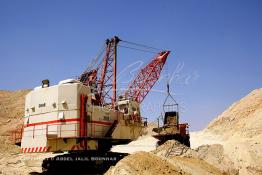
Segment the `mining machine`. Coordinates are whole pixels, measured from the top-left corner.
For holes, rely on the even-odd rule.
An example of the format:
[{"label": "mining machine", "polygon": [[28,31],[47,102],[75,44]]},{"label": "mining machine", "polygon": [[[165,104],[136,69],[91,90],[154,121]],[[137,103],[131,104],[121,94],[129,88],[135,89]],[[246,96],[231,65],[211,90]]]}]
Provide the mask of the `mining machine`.
[{"label": "mining machine", "polygon": [[[126,144],[142,135],[142,131],[146,125],[146,118],[141,116],[140,105],[156,82],[159,78],[170,51],[162,50],[158,51],[149,63],[139,71],[137,75],[123,94],[118,96],[117,87],[117,52],[119,43],[123,43],[121,47],[147,51],[154,48],[135,43],[124,41],[116,36],[106,40],[105,45],[96,58],[92,60],[91,64],[77,79],[69,79],[61,81],[56,85],[51,86],[48,80],[42,81],[42,85],[33,89],[31,92],[26,95],[25,106],[25,113],[23,127],[20,134],[16,132],[13,134],[16,144],[21,146],[21,153],[38,153],[49,152],[62,154],[52,158],[44,160],[42,168],[50,170],[57,168],[61,165],[63,169],[69,168],[73,165],[80,166],[79,160],[89,161],[89,163],[81,163],[85,168],[90,170],[96,166],[107,166],[107,161],[116,162],[124,156],[123,154],[116,155],[110,152],[112,145]],[[61,162],[55,160],[63,160],[68,161],[69,166],[62,165]]]}]

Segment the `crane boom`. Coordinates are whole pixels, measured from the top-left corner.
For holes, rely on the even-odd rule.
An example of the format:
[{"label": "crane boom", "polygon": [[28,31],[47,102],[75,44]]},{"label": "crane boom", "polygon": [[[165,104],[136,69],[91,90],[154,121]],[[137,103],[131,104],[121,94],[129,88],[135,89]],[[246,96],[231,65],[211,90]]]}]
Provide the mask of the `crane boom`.
[{"label": "crane boom", "polygon": [[125,96],[127,99],[131,99],[140,103],[141,103],[154,85],[159,78],[162,70],[170,51],[163,51],[155,56],[151,62],[143,68],[140,71],[136,77],[130,84],[128,87],[127,91],[125,92]]},{"label": "crane boom", "polygon": [[111,108],[115,108],[116,102],[116,74],[117,72],[116,67],[117,45],[120,40],[116,35],[115,37],[110,40],[107,40],[107,45],[106,52],[105,56],[103,60],[103,66],[101,72],[101,76],[98,83],[99,85],[99,89],[98,89],[100,94],[101,102],[103,105],[106,104],[111,104]]},{"label": "crane boom", "polygon": [[86,85],[93,86],[97,89],[98,100],[100,105],[109,105],[112,107],[110,108],[115,108],[116,102],[116,67],[117,45],[121,40],[116,36],[114,37],[106,40],[106,43],[105,54],[102,60],[102,65],[98,65],[98,67],[94,68],[93,69],[84,71],[78,79],[81,82]]},{"label": "crane boom", "polygon": [[[90,86],[93,84],[96,84],[98,99],[100,105],[107,105],[111,106],[114,110],[116,106],[116,77],[117,51],[117,45],[121,40],[116,36],[106,40],[106,45],[105,54],[102,60],[102,65],[92,70],[85,71],[80,77],[79,80],[83,83]],[[134,80],[130,84],[124,95],[127,99],[131,99],[139,103],[141,103],[154,85],[159,78],[162,70],[167,58],[171,51],[162,51],[155,56],[149,64],[142,68]],[[140,46],[146,47],[147,49],[152,47],[137,44],[124,41],[122,41],[130,44],[134,44]]]}]

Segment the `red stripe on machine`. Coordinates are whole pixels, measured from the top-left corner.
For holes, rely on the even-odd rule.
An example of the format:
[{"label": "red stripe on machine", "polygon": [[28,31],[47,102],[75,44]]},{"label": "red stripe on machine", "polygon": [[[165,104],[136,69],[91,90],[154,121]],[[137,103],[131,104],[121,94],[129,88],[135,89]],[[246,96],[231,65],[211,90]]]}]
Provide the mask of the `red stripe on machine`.
[{"label": "red stripe on machine", "polygon": [[24,128],[32,126],[44,125],[49,124],[59,123],[68,122],[79,121],[79,118],[73,118],[69,119],[59,120],[55,120],[44,122],[34,123],[25,125]]},{"label": "red stripe on machine", "polygon": [[[67,122],[71,122],[80,121],[80,119],[78,118],[73,118],[69,119],[59,120],[54,120],[45,122],[33,123],[25,125],[24,128],[34,126],[44,125],[49,124],[60,123]],[[104,125],[112,125],[112,122],[96,121],[91,121],[91,123],[99,124]]]}]

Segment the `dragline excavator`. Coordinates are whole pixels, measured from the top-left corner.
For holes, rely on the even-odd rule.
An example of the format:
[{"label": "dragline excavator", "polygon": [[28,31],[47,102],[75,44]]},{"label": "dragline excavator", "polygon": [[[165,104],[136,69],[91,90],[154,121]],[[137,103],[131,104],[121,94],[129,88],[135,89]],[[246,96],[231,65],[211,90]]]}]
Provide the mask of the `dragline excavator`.
[{"label": "dragline excavator", "polygon": [[[114,161],[120,160],[121,156],[111,156],[110,150],[113,145],[126,144],[133,140],[137,139],[142,133],[143,128],[146,126],[146,118],[141,117],[140,104],[144,99],[159,78],[170,51],[160,50],[147,65],[140,70],[135,78],[129,85],[126,91],[121,96],[117,97],[117,52],[119,43],[123,43],[122,47],[147,51],[156,49],[151,47],[122,40],[116,37],[106,40],[104,48],[97,58],[92,61],[92,65],[87,68],[77,79],[69,79],[61,81],[56,85],[50,86],[48,80],[43,80],[42,85],[36,88],[26,95],[25,106],[25,113],[23,127],[20,134],[16,132],[13,134],[15,143],[21,146],[21,153],[58,152],[68,153],[56,157],[64,159],[77,159],[78,155],[84,156],[87,160],[92,162],[92,156],[95,156],[93,163],[83,165],[93,167],[100,161],[97,157],[106,155],[107,159]],[[48,169],[52,166],[58,166],[58,163],[54,164],[50,163],[55,159],[46,159],[43,164],[43,168]],[[103,166],[105,166],[105,159],[102,159]]]}]

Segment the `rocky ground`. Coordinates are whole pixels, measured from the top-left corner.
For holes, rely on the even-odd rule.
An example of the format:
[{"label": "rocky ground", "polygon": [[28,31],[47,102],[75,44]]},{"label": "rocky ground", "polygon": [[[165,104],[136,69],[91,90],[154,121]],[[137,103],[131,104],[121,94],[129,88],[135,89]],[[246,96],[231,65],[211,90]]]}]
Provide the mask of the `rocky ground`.
[{"label": "rocky ground", "polygon": [[[125,175],[142,174],[195,174],[199,175],[208,174],[227,174],[234,175],[239,174],[241,175],[262,174],[262,89],[256,89],[236,103],[231,106],[209,124],[204,130],[196,132],[191,132],[191,149],[175,141],[169,141],[157,148],[157,140],[152,137],[152,130],[154,124],[149,125],[147,132],[137,140],[125,145],[113,147],[111,151],[120,152],[127,152],[131,154],[126,157],[113,166],[107,171],[106,175],[127,174]],[[34,172],[41,172],[41,165],[43,158],[53,156],[52,154],[19,154],[19,148],[11,143],[10,139],[10,130],[17,128],[21,124],[22,120],[24,105],[24,96],[30,90],[24,90],[20,91],[0,91],[0,174],[26,174]]]}]

